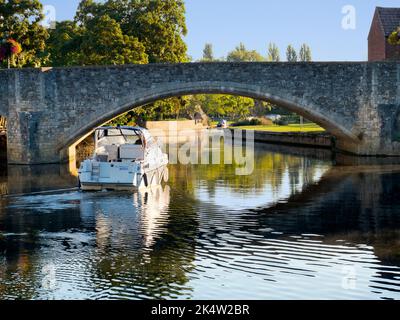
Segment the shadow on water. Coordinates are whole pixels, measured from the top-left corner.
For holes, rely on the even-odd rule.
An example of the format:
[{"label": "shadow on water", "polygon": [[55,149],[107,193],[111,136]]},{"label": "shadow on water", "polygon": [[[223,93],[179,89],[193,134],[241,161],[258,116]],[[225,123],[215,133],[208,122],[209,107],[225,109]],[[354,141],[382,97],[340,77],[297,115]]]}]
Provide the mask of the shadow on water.
[{"label": "shadow on water", "polygon": [[[327,150],[258,145],[255,151],[255,172],[249,176],[237,176],[233,165],[171,165],[169,185],[137,193],[112,192],[82,193],[75,191],[51,194],[9,197],[0,200],[0,298],[131,299],[189,298],[204,299],[367,299],[400,298],[400,201],[399,197],[400,166],[392,164],[354,165],[355,160],[345,156],[335,157]],[[75,179],[59,167],[8,167],[7,192],[17,194],[40,190],[74,186]]]}]

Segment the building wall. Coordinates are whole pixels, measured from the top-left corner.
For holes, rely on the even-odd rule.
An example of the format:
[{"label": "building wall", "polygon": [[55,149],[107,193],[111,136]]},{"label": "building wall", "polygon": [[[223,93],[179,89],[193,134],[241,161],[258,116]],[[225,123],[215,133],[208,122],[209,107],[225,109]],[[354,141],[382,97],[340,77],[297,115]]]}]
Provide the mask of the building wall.
[{"label": "building wall", "polygon": [[2,69],[1,71],[0,69],[0,84],[1,82],[0,91],[0,116],[7,116],[8,114],[8,97],[9,99],[8,92],[8,87],[9,81],[8,76],[10,72],[7,70]]},{"label": "building wall", "polygon": [[400,59],[400,47],[399,45],[397,46],[390,45],[388,42],[386,45],[386,59],[389,60],[395,60],[399,61]]},{"label": "building wall", "polygon": [[377,12],[376,12],[373,20],[368,40],[369,44],[368,60],[371,62],[376,61],[382,61],[386,60],[386,39],[384,33],[380,24],[379,18]]}]

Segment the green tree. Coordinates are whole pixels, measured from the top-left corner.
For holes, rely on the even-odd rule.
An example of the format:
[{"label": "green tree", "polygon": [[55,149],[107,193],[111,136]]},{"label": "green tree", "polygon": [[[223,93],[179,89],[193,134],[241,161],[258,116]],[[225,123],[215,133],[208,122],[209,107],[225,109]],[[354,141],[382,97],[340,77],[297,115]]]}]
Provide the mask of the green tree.
[{"label": "green tree", "polygon": [[290,44],[287,48],[286,57],[287,57],[287,61],[290,62],[297,62],[297,53],[293,46],[291,45]]},{"label": "green tree", "polygon": [[304,62],[308,62],[312,61],[312,54],[311,49],[307,44],[303,44],[300,49],[300,61]]},{"label": "green tree", "polygon": [[181,115],[185,115],[188,107],[188,101],[190,97],[173,97],[171,98],[165,99],[157,101],[155,103],[140,107],[133,110],[126,115],[122,118],[118,119],[117,124],[119,120],[120,121],[125,121],[126,119],[130,119],[132,124],[134,122],[139,124],[144,121],[159,121],[166,120],[179,119]]},{"label": "green tree", "polygon": [[264,59],[257,51],[253,50],[250,51],[246,49],[245,45],[241,42],[235,49],[229,53],[227,57],[227,61],[232,62],[257,62],[264,61]]},{"label": "green tree", "polygon": [[225,115],[230,115],[230,117],[236,120],[242,119],[246,117],[251,115],[251,111],[254,106],[254,100],[250,98],[240,96],[226,95],[222,95],[220,98],[220,103],[225,111]]},{"label": "green tree", "polygon": [[82,37],[82,43],[80,47],[81,56],[80,61],[82,65],[110,65],[140,63],[148,63],[148,58],[144,46],[137,38],[123,34],[120,26],[116,21],[105,15],[103,16],[93,18],[87,25]]},{"label": "green tree", "polygon": [[81,53],[80,48],[82,41],[83,34],[85,30],[81,27],[77,25],[74,21],[64,21],[60,22],[56,22],[56,25],[54,29],[50,30],[50,36],[47,42],[46,49],[49,54],[50,60],[50,64],[53,66],[66,66],[81,65]]},{"label": "green tree", "polygon": [[180,0],[108,0],[103,2],[99,2],[92,0],[82,0],[79,4],[75,20],[79,25],[86,26],[94,17],[107,16],[116,21],[120,26],[123,34],[136,38],[144,45],[150,63],[161,62],[184,62],[188,60],[187,51],[187,47],[183,39],[187,32],[184,1]]},{"label": "green tree", "polygon": [[260,100],[255,100],[254,102],[254,106],[252,111],[252,115],[256,117],[263,117],[269,112],[273,109],[274,106],[271,103]]},{"label": "green tree", "polygon": [[64,21],[56,24],[56,28],[50,32],[50,37],[48,41],[48,48],[53,66],[84,65],[108,65],[140,63],[148,63],[148,58],[144,46],[136,38],[129,36],[123,34],[119,24],[108,16],[104,16],[94,17],[83,27],[72,21]]},{"label": "green tree", "polygon": [[202,61],[206,62],[210,62],[215,61],[214,55],[213,52],[213,48],[212,44],[208,43],[206,43],[204,48],[203,50],[203,54]]},{"label": "green tree", "polygon": [[267,60],[271,62],[279,62],[280,60],[280,55],[279,48],[274,43],[270,43],[268,47],[268,51]]},{"label": "green tree", "polygon": [[38,0],[23,0],[16,1],[0,0],[0,40],[15,39],[22,47],[22,53],[11,64],[18,67],[29,66],[38,67],[45,63],[47,59],[45,52],[45,42],[48,37],[47,29],[40,24],[44,17],[42,13],[43,8],[41,2]]},{"label": "green tree", "polygon": [[400,25],[396,30],[392,32],[388,39],[389,44],[396,46],[396,45],[400,45]]}]

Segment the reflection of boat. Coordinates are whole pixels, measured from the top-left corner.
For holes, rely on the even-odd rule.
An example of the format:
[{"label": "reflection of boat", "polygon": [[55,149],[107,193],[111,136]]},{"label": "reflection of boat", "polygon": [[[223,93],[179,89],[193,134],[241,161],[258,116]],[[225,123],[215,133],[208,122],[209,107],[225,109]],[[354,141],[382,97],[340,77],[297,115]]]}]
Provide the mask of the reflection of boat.
[{"label": "reflection of boat", "polygon": [[85,224],[89,225],[94,222],[96,226],[96,238],[97,248],[104,250],[110,250],[110,247],[124,247],[140,249],[144,247],[149,248],[168,231],[168,224],[170,218],[168,209],[171,201],[170,188],[167,184],[163,185],[154,186],[134,192],[130,195],[110,192],[107,197],[103,197],[101,193],[84,193],[79,204],[81,217]]},{"label": "reflection of boat", "polygon": [[168,232],[167,225],[169,218],[168,208],[170,203],[170,188],[167,184],[164,188],[161,186],[156,186],[149,188],[144,192],[134,193],[134,202],[140,209],[140,218],[141,232],[145,247],[150,248],[160,236],[164,232]]},{"label": "reflection of boat", "polygon": [[154,139],[147,130],[137,127],[100,127],[95,132],[95,152],[92,158],[84,161],[81,165],[79,172],[80,185],[82,190],[100,190],[104,189],[119,190],[129,190],[161,184],[162,180],[168,181],[168,156],[164,154]]}]

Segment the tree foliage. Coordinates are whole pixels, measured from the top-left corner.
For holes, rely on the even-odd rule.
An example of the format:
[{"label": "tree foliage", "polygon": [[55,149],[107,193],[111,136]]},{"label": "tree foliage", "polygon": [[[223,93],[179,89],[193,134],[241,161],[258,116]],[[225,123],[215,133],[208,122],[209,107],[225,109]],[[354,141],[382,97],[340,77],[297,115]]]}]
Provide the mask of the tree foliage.
[{"label": "tree foliage", "polygon": [[83,0],[79,4],[74,21],[65,21],[57,24],[56,29],[52,30],[48,44],[48,48],[52,65],[80,65],[103,64],[116,64],[166,62],[185,62],[188,58],[186,53],[187,49],[182,37],[187,33],[185,18],[185,8],[182,0],[109,0],[105,1]]},{"label": "tree foliage", "polygon": [[286,55],[288,63],[289,62],[297,62],[298,59],[296,50],[295,49],[292,45],[289,45],[287,48]]},{"label": "tree foliage", "polygon": [[241,119],[245,117],[250,116],[254,107],[254,100],[250,98],[240,96],[226,95],[217,95],[198,95],[190,97],[186,97],[186,100],[188,103],[187,107],[192,109],[197,106],[200,106],[207,115],[215,118],[228,117],[232,119]]},{"label": "tree foliage", "polygon": [[300,57],[299,57],[301,62],[308,62],[312,61],[312,54],[311,49],[307,44],[303,44],[300,49],[300,54],[299,52]]},{"label": "tree foliage", "polygon": [[148,63],[148,58],[144,46],[136,38],[129,36],[123,34],[119,24],[108,16],[99,16],[90,20],[84,28],[71,21],[66,21],[56,24],[56,28],[51,31],[48,43],[48,50],[50,54],[53,66],[86,65],[110,65],[140,63]]},{"label": "tree foliage", "polygon": [[50,36],[47,42],[47,46],[46,50],[49,52],[50,60],[50,64],[53,66],[67,66],[80,65],[82,64],[80,60],[81,58],[80,48],[82,41],[83,34],[85,30],[72,21],[63,21],[61,22],[57,22],[55,28],[52,30],[50,30]]},{"label": "tree foliage", "polygon": [[276,44],[272,43],[270,43],[268,47],[268,49],[267,60],[270,62],[279,62],[280,60],[280,53],[279,49]]},{"label": "tree foliage", "polygon": [[86,27],[93,18],[104,16],[108,16],[119,24],[124,35],[136,38],[144,45],[150,63],[161,62],[184,62],[188,60],[187,53],[187,47],[183,39],[187,32],[184,1],[180,0],[109,0],[100,2],[92,0],[82,0],[79,4],[75,20],[80,26]]},{"label": "tree foliage", "polygon": [[264,59],[257,51],[253,50],[247,50],[244,44],[240,43],[234,50],[229,53],[227,57],[227,61],[232,62],[257,62],[264,61]]},{"label": "tree foliage", "polygon": [[123,34],[120,26],[117,22],[106,15],[90,19],[87,25],[85,31],[82,36],[80,49],[81,63],[85,65],[110,65],[138,63],[148,63],[148,58],[144,45],[135,37]]},{"label": "tree foliage", "polygon": [[38,0],[24,0],[16,1],[0,0],[0,40],[14,39],[17,42],[22,46],[22,51],[18,58],[12,61],[12,65],[16,67],[30,66],[37,67],[41,66],[47,61],[47,57],[45,54],[45,42],[48,37],[48,33],[46,28],[42,26],[41,22],[44,17],[42,13],[43,8],[41,2]]},{"label": "tree foliage", "polygon": [[204,48],[203,51],[203,56],[201,61],[206,62],[210,62],[215,61],[213,50],[213,45],[209,43],[206,43]]},{"label": "tree foliage", "polygon": [[393,31],[389,37],[388,40],[389,44],[394,45],[400,45],[400,27],[398,27],[397,30]]}]

